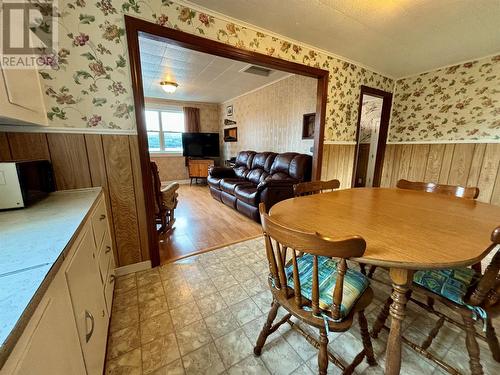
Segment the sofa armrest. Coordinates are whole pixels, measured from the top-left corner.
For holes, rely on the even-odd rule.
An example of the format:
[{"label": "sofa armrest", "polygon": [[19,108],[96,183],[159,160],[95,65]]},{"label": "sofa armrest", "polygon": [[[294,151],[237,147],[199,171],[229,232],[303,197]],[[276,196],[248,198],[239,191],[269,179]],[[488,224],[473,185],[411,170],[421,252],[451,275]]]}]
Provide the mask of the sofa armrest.
[{"label": "sofa armrest", "polygon": [[237,176],[232,168],[214,166],[209,169],[209,174],[211,177],[220,178],[233,178]]},{"label": "sofa armrest", "polygon": [[260,202],[264,203],[266,207],[266,210],[268,210],[275,204],[283,200],[291,198],[294,196],[293,187],[297,182],[296,180],[270,180],[272,179],[261,182],[257,187],[260,194]]},{"label": "sofa armrest", "polygon": [[257,187],[257,188],[260,192],[267,188],[274,189],[287,189],[285,190],[291,189],[291,190],[293,194],[293,186],[298,183],[297,182],[296,180],[287,180],[271,179],[260,182]]}]

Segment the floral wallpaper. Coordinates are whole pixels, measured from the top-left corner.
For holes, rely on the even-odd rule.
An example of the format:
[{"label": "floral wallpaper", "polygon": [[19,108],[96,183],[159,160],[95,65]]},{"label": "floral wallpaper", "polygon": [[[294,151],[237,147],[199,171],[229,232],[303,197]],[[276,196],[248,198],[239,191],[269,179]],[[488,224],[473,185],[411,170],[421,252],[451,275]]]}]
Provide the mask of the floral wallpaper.
[{"label": "floral wallpaper", "polygon": [[43,57],[49,69],[41,71],[47,97],[47,109],[51,127],[85,127],[122,130],[131,130],[135,128],[134,110],[123,14],[129,14],[168,27],[177,29],[242,48],[297,62],[322,68],[330,71],[330,77],[325,136],[326,140],[341,141],[355,141],[356,124],[360,85],[366,85],[389,91],[393,90],[394,82],[388,78],[356,65],[296,44],[199,12],[168,0],[73,0],[59,0],[58,26],[59,30],[59,51]]},{"label": "floral wallpaper", "polygon": [[500,55],[452,66],[396,81],[389,141],[393,142],[414,141],[448,141],[469,140],[496,141],[500,140]]}]

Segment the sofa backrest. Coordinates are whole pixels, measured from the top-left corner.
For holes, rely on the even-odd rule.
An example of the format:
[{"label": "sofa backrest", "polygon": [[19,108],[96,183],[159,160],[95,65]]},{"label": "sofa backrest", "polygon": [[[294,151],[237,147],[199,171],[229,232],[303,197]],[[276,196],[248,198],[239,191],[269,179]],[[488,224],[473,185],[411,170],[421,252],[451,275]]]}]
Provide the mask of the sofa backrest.
[{"label": "sofa backrest", "polygon": [[253,151],[241,151],[236,158],[235,166],[233,168],[237,176],[245,178],[254,183],[257,184],[267,179],[291,179],[299,181],[307,181],[311,179],[312,159],[310,155],[295,153],[286,153],[278,154],[271,152],[265,152],[257,153]]},{"label": "sofa backrest", "polygon": [[239,152],[236,158],[235,165],[233,168],[237,176],[245,179],[248,172],[252,165],[253,158],[256,153],[255,151],[243,151]]},{"label": "sofa backrest", "polygon": [[312,159],[310,155],[295,153],[283,153],[277,155],[271,167],[270,176],[273,179],[290,179],[290,178],[301,181],[308,181],[311,179]]},{"label": "sofa backrest", "polygon": [[270,152],[263,152],[261,153],[256,153],[253,158],[251,168],[246,177],[250,181],[255,184],[258,184],[267,178],[270,172],[272,164],[277,154]]}]

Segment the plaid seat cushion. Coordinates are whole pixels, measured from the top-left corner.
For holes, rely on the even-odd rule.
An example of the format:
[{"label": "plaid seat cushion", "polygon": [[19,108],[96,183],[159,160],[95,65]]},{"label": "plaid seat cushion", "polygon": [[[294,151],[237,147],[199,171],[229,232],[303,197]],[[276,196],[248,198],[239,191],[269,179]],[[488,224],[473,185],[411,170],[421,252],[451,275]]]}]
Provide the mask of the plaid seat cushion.
[{"label": "plaid seat cushion", "polygon": [[476,276],[475,271],[469,268],[461,268],[457,269],[424,270],[415,272],[413,281],[417,284],[460,305],[464,305],[463,298],[472,283],[476,281]]},{"label": "plaid seat cushion", "polygon": [[[338,262],[328,257],[318,256],[318,273],[320,294],[319,299],[320,308],[326,310],[330,308],[333,302],[333,289],[334,291],[337,275],[337,266]],[[342,319],[346,317],[358,299],[363,293],[369,285],[369,279],[358,271],[352,269],[348,269],[344,277],[343,294],[342,302],[340,311]],[[305,254],[301,257],[297,258],[297,262],[302,296],[310,300],[312,296],[313,255]],[[293,265],[291,264],[286,267],[287,282],[289,286],[293,288]]]}]

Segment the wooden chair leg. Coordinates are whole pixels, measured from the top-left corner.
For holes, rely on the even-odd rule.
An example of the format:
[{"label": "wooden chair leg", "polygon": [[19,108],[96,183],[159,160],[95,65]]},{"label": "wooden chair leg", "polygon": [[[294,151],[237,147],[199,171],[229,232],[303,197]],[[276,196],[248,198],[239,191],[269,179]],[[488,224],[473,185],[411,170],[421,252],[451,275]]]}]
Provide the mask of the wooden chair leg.
[{"label": "wooden chair leg", "polygon": [[278,310],[279,306],[280,306],[278,302],[274,301],[273,302],[270,310],[265,324],[257,340],[257,342],[254,348],[254,353],[257,357],[261,355],[262,348],[266,341],[268,336],[269,336],[273,321],[275,320]]},{"label": "wooden chair leg", "polygon": [[160,219],[161,225],[159,229],[158,230],[157,229],[158,233],[163,234],[165,231],[167,227],[167,225],[166,212],[160,212]]},{"label": "wooden chair leg", "polygon": [[369,332],[368,328],[368,324],[365,316],[363,311],[358,311],[358,321],[362,338],[363,350],[357,354],[351,363],[346,367],[342,373],[344,375],[349,375],[353,374],[356,368],[363,360],[366,356],[367,361],[370,366],[375,366],[377,363],[374,354]]},{"label": "wooden chair leg", "polygon": [[319,345],[318,362],[319,374],[321,375],[325,375],[327,374],[328,364],[328,348],[327,350],[329,340],[325,328],[321,328],[320,331],[320,338],[319,342],[320,346]]},{"label": "wooden chair leg", "polygon": [[434,327],[432,328],[424,342],[423,342],[421,346],[422,348],[427,350],[439,332],[445,321],[444,317],[441,317],[436,323]]},{"label": "wooden chair leg", "polygon": [[435,300],[431,297],[428,296],[427,299],[427,304],[430,308],[434,308]]},{"label": "wooden chair leg", "polygon": [[362,263],[359,264],[360,268],[360,272],[364,275],[366,275],[366,265]]},{"label": "wooden chair leg", "polygon": [[368,326],[367,320],[365,316],[364,311],[358,311],[358,321],[360,328],[362,339],[363,345],[368,363],[371,367],[377,364],[374,354],[370,336]]},{"label": "wooden chair leg", "polygon": [[496,335],[495,330],[492,324],[491,319],[488,315],[486,322],[486,334],[487,342],[489,346],[491,353],[496,362],[500,362],[500,347],[499,343],[498,338]]},{"label": "wooden chair leg", "polygon": [[465,326],[466,334],[466,344],[469,355],[469,362],[471,373],[473,375],[483,375],[483,371],[480,362],[480,351],[479,346],[476,340],[475,333],[474,321],[472,317],[472,312],[463,310],[461,312],[463,321]]},{"label": "wooden chair leg", "polygon": [[377,266],[372,265],[369,270],[367,277],[370,278],[372,278],[373,275],[377,267]]},{"label": "wooden chair leg", "polygon": [[377,339],[380,332],[382,328],[383,328],[388,317],[390,312],[390,307],[393,301],[391,297],[388,297],[374,324],[372,329],[371,336],[372,338]]}]

